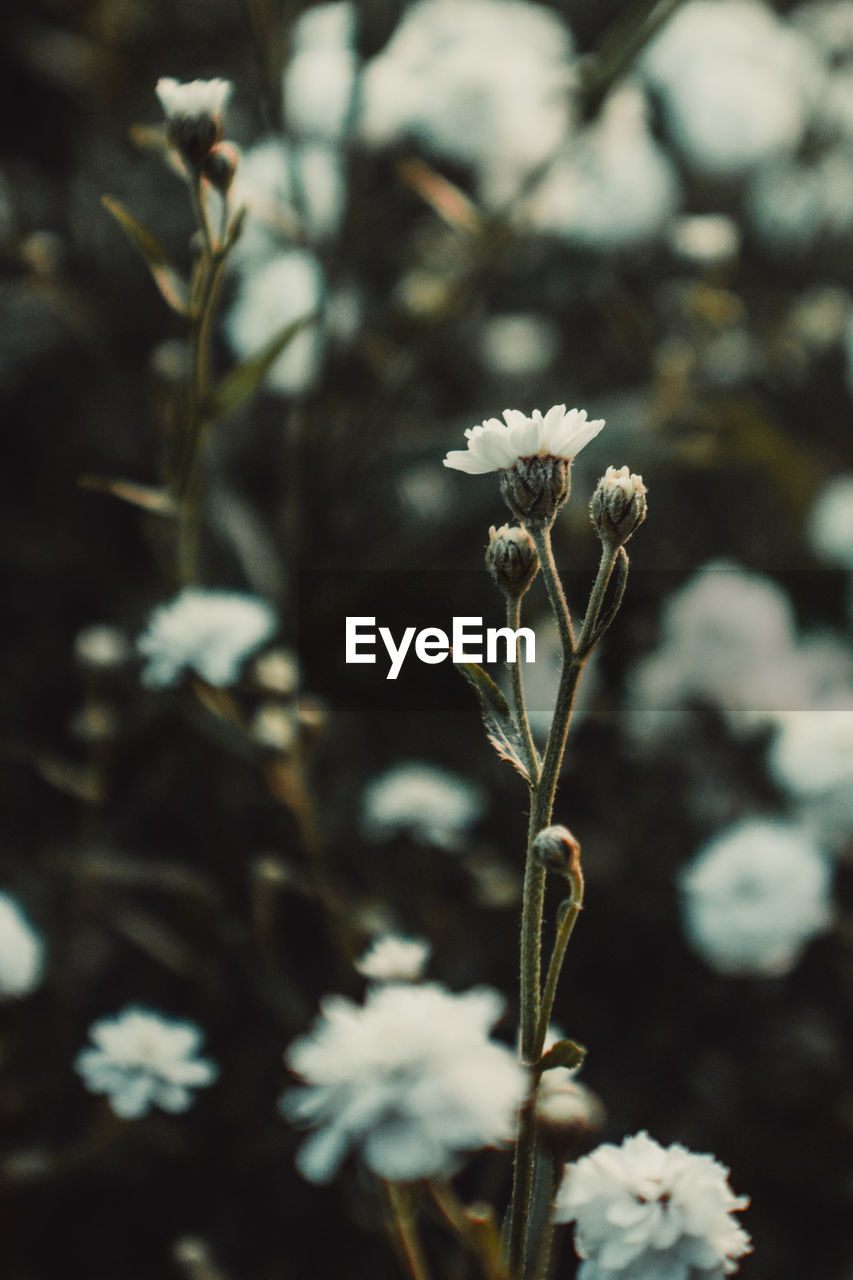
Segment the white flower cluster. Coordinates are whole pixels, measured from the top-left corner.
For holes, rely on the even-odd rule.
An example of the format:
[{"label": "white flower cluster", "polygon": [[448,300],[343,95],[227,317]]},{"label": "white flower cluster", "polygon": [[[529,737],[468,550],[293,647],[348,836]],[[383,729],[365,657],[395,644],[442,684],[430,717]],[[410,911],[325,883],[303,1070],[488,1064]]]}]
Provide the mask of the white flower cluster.
[{"label": "white flower cluster", "polygon": [[853,687],[844,699],[832,700],[814,709],[792,712],[779,718],[777,730],[768,750],[767,763],[770,775],[794,803],[799,820],[832,845],[843,845],[853,832]]},{"label": "white flower cluster", "polygon": [[786,822],[757,819],[740,823],[720,833],[699,851],[680,877],[684,927],[690,945],[711,967],[726,975],[782,976],[795,966],[808,942],[833,922],[830,900],[831,866],[820,848],[802,831]]},{"label": "white flower cluster", "polygon": [[177,1113],[187,1110],[193,1101],[191,1089],[211,1085],[219,1075],[215,1064],[196,1055],[202,1040],[201,1029],[189,1022],[169,1020],[154,1012],[129,1006],[115,1017],[100,1019],[89,1030],[96,1047],[82,1050],[74,1063],[89,1092],[107,1094],[112,1112],[124,1119],[139,1118],[157,1106],[168,1112]]},{"label": "white flower cluster", "polygon": [[569,461],[600,432],[605,420],[588,421],[586,411],[575,409],[567,411],[565,405],[555,405],[544,415],[536,409],[530,417],[518,410],[503,410],[504,423],[494,417],[464,432],[469,444],[466,449],[450,451],[444,460],[445,466],[471,474],[482,474],[511,468],[523,459],[553,457]]},{"label": "white flower cluster", "polygon": [[224,688],[237,680],[243,661],[274,634],[277,624],[276,612],[268,603],[258,598],[239,593],[186,587],[175,599],[154,609],[145,630],[137,639],[137,649],[148,660],[142,675],[143,682],[150,687],[161,688],[175,684],[185,671],[193,671],[211,685]]},{"label": "white flower cluster", "polygon": [[304,1080],[304,1086],[287,1092],[280,1103],[283,1111],[296,1125],[317,1129],[298,1151],[297,1168],[310,1182],[330,1181],[349,1152],[357,1151],[369,1169],[388,1181],[411,1181],[451,1173],[462,1153],[510,1141],[518,1111],[527,1090],[527,1075],[513,1052],[489,1039],[489,1031],[500,1015],[503,1003],[499,994],[483,987],[456,996],[437,984],[379,984],[370,987],[363,1007],[341,997],[327,997],[312,1031],[292,1044],[286,1054],[287,1065]]},{"label": "white flower cluster", "polygon": [[853,474],[844,474],[834,478],[826,484],[817,497],[809,516],[808,534],[814,552],[820,559],[830,564],[836,564],[853,571]]},{"label": "white flower cluster", "polygon": [[377,938],[356,963],[355,967],[361,975],[374,982],[413,982],[422,978],[431,950],[430,944],[422,939],[413,939],[390,934],[386,934]]},{"label": "white flower cluster", "polygon": [[169,77],[158,79],[156,93],[168,121],[211,117],[215,119],[221,118],[233,89],[231,82],[221,79],[199,80],[183,83]]},{"label": "white flower cluster", "polygon": [[650,741],[683,721],[683,708],[692,701],[703,701],[722,711],[734,731],[749,730],[777,719],[790,711],[815,707],[840,694],[853,673],[845,647],[815,638],[798,639],[792,607],[786,594],[772,581],[727,562],[715,562],[704,567],[666,601],[661,618],[661,638],[658,648],[641,662],[633,674],[628,693],[630,729],[640,741]]},{"label": "white flower cluster", "polygon": [[8,894],[0,892],[0,1000],[29,995],[39,984],[43,974],[45,959],[44,945],[41,937],[34,929],[22,911],[17,901]]},{"label": "white flower cluster", "polygon": [[371,781],[363,792],[361,824],[363,831],[370,839],[381,840],[404,833],[421,842],[445,849],[454,849],[460,846],[468,829],[481,817],[485,809],[485,801],[479,788],[451,772],[426,763],[411,761],[399,764]]},{"label": "white flower cluster", "polygon": [[729,1170],[709,1155],[693,1153],[677,1143],[664,1149],[644,1131],[625,1139],[621,1145],[605,1144],[568,1168],[556,1199],[555,1218],[557,1222],[576,1222],[575,1241],[577,1252],[584,1259],[577,1280],[717,1280],[737,1270],[738,1260],[751,1249],[749,1236],[731,1215],[748,1206],[748,1197],[735,1197],[728,1183]]},{"label": "white flower cluster", "polygon": [[410,136],[440,157],[472,166],[481,198],[491,205],[512,196],[525,176],[555,150],[571,125],[572,43],[570,33],[555,13],[544,5],[516,0],[419,0],[410,6],[385,49],[367,64],[364,77],[361,133],[374,146]]},{"label": "white flower cluster", "polygon": [[642,69],[662,100],[667,130],[689,164],[701,173],[736,175],[782,151],[793,150],[805,130],[810,99],[817,77],[816,59],[805,39],[758,0],[687,0],[667,23],[642,56]]}]

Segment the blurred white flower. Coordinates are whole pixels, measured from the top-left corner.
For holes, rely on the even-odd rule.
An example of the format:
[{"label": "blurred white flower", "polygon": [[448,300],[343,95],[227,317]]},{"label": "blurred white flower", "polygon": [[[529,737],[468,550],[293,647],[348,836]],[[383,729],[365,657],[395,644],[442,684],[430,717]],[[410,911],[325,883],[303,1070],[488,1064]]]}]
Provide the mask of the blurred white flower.
[{"label": "blurred white flower", "polygon": [[810,543],[815,553],[821,560],[853,570],[853,474],[845,474],[834,477],[822,488],[810,512],[808,522],[808,534]]},{"label": "blurred white flower", "polygon": [[162,688],[173,685],[185,671],[192,670],[209,684],[220,687],[234,683],[246,658],[275,633],[277,625],[276,611],[262,599],[240,593],[186,586],[172,602],[157,606],[152,612],[145,630],[137,639],[137,649],[148,660],[141,677],[148,687]]},{"label": "blurred white flower", "polygon": [[632,733],[649,738],[664,727],[664,717],[693,700],[707,701],[726,715],[733,729],[749,728],[787,707],[808,705],[809,691],[807,672],[798,659],[793,611],[787,595],[772,581],[727,562],[714,562],[704,567],[666,601],[661,616],[660,646],[639,664],[630,681],[628,698]]},{"label": "blurred white flower", "polygon": [[823,239],[839,240],[848,236],[853,228],[853,164],[850,159],[849,142],[812,157],[801,159],[786,155],[764,165],[755,173],[747,192],[746,211],[753,230],[767,251],[778,255],[806,252]]},{"label": "blurred white flower", "polygon": [[565,405],[555,405],[543,416],[539,410],[533,410],[530,418],[518,410],[503,410],[504,423],[494,417],[464,432],[469,444],[466,449],[448,452],[443,465],[472,475],[511,468],[522,459],[553,457],[569,461],[600,432],[605,420],[588,421],[586,411],[575,409],[567,411]]},{"label": "blurred white flower", "polygon": [[645,99],[636,85],[626,84],[611,94],[596,122],[566,144],[524,205],[524,216],[536,230],[556,234],[581,248],[607,250],[638,246],[656,238],[680,201],[679,186],[674,167],[647,127]]},{"label": "blurred white flower", "polygon": [[342,0],[306,8],[291,28],[292,56],[284,70],[282,85],[286,121],[289,129],[299,136],[330,141],[339,140],[345,132],[352,100],[357,62],[353,44],[355,29],[355,6]]},{"label": "blurred white flower", "polygon": [[626,1138],[619,1147],[606,1143],[567,1169],[554,1206],[556,1222],[576,1221],[575,1242],[578,1254],[585,1260],[578,1273],[578,1280],[716,1280],[737,1270],[737,1260],[751,1250],[750,1237],[731,1215],[747,1207],[748,1197],[735,1197],[728,1183],[729,1170],[710,1155],[692,1153],[678,1143],[664,1149],[644,1131]]},{"label": "blurred white flower", "polygon": [[[224,331],[237,358],[244,359],[258,355],[264,346],[289,324],[318,312],[322,304],[324,285],[320,264],[314,255],[300,248],[283,252],[243,274],[238,294],[226,318]],[[294,336],[269,369],[265,386],[283,395],[295,395],[310,389],[319,374],[323,343],[316,321]]]},{"label": "blurred white flower", "polygon": [[791,712],[779,718],[777,732],[768,750],[767,762],[769,773],[794,803],[799,822],[831,846],[844,846],[853,834],[853,683],[843,698],[830,700],[815,709]]},{"label": "blurred white flower", "polygon": [[15,899],[0,891],[0,1000],[10,997],[22,997],[31,993],[40,983],[43,973],[45,961],[45,952],[43,940],[30,923]]},{"label": "blurred white flower", "polygon": [[511,0],[420,0],[409,7],[387,46],[365,68],[362,87],[361,131],[368,142],[378,146],[409,136],[439,156],[474,167],[481,199],[492,205],[513,196],[523,178],[557,148],[571,124],[572,44],[570,33],[554,12],[542,5]]},{"label": "blurred white flower", "polygon": [[243,154],[233,185],[231,198],[235,207],[246,206],[249,216],[231,255],[231,261],[243,268],[276,255],[301,226],[311,241],[324,241],[336,233],[343,215],[345,190],[340,155],[337,149],[321,142],[305,142],[291,146],[278,136],[261,140]]},{"label": "blurred white flower", "polygon": [[480,356],[486,368],[497,376],[506,377],[531,376],[544,372],[554,361],[559,349],[559,335],[554,323],[533,312],[491,316],[483,323],[480,338]]},{"label": "blurred white flower", "polygon": [[787,822],[752,818],[724,830],[703,847],[679,876],[684,926],[689,944],[710,966],[725,975],[783,976],[795,966],[808,942],[831,924],[830,886],[831,874],[828,859],[807,834]]},{"label": "blurred white flower", "polygon": [[740,231],[734,219],[724,214],[692,214],[678,217],[670,227],[668,237],[671,249],[682,258],[698,266],[715,266],[731,261],[737,256],[740,246]]},{"label": "blurred white flower", "polygon": [[304,1088],[289,1090],[281,1100],[282,1111],[296,1124],[317,1129],[298,1152],[297,1165],[304,1177],[317,1183],[331,1180],[348,1152],[357,1150],[368,1167],[381,1178],[393,1181],[410,1181],[452,1173],[460,1153],[507,1142],[512,1138],[517,1111],[526,1093],[528,1077],[512,1051],[488,1039],[489,1030],[501,1014],[503,1001],[496,992],[482,987],[456,996],[437,984],[372,985],[362,1007],[342,997],[327,997],[312,1031],[289,1047],[286,1064],[306,1081]]},{"label": "blurred white flower", "polygon": [[375,778],[366,786],[362,798],[361,828],[370,839],[379,840],[403,833],[425,843],[448,849],[458,848],[467,831],[485,812],[485,803],[482,791],[474,784],[442,768],[415,760],[397,765]]},{"label": "blurred white flower", "polygon": [[386,934],[375,940],[355,965],[358,972],[370,980],[378,982],[416,982],[422,977],[431,951],[430,944],[422,939],[415,939]]},{"label": "blurred white flower", "polygon": [[802,35],[778,19],[769,6],[754,0],[689,0],[675,12],[645,52],[640,65],[662,99],[665,119],[671,136],[689,163],[700,172],[736,176],[755,164],[796,146],[804,131],[809,105],[821,79],[817,57]]},{"label": "blurred white flower", "polygon": [[106,670],[119,666],[128,660],[132,651],[127,637],[121,629],[109,624],[93,624],[80,631],[75,638],[74,647],[75,657],[85,666]]},{"label": "blurred white flower", "polygon": [[156,93],[168,121],[190,120],[207,118],[220,119],[233,89],[232,83],[224,79],[196,80],[189,82],[181,82],[169,77],[158,79]]},{"label": "blurred white flower", "polygon": [[219,1072],[214,1063],[195,1056],[202,1042],[202,1032],[194,1023],[167,1019],[154,1012],[129,1006],[114,1017],[101,1019],[92,1025],[89,1034],[97,1047],[83,1049],[73,1064],[90,1092],[107,1094],[112,1111],[125,1120],[144,1116],[154,1105],[173,1114],[187,1110],[193,1101],[192,1089],[213,1084]]}]

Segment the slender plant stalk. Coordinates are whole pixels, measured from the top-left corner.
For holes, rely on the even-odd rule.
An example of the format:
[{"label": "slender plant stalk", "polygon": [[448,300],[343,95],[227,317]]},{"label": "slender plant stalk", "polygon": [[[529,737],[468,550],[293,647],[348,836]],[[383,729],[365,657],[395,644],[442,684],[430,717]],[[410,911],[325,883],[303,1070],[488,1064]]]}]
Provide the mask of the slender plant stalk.
[{"label": "slender plant stalk", "polygon": [[[533,741],[523,691],[522,665],[520,659],[520,642],[516,638],[515,649],[515,660],[507,664],[509,669],[513,712],[522,734],[526,766],[529,774],[531,792],[538,783],[540,770],[538,753]],[[521,621],[521,597],[508,597],[506,603],[507,627],[515,633],[519,630]]]},{"label": "slender plant stalk", "polygon": [[509,1256],[512,1275],[525,1275],[530,1202],[536,1154],[535,1131],[535,1105],[540,1077],[535,1068],[541,1054],[564,954],[582,902],[582,886],[574,886],[572,905],[564,918],[550,961],[544,995],[541,986],[541,943],[546,872],[533,855],[533,843],[539,832],[551,824],[556,790],[580,675],[593,647],[593,640],[618,550],[605,545],[577,645],[565,596],[553,555],[549,528],[531,530],[551,604],[563,643],[563,664],[555,710],[539,777],[532,790],[522,912],[521,947],[521,1050],[524,1061],[533,1068],[531,1091],[522,1113],[516,1152],[512,1196],[509,1214]]},{"label": "slender plant stalk", "polygon": [[398,1239],[411,1280],[430,1280],[430,1274],[425,1260],[417,1231],[413,1209],[411,1188],[405,1185],[384,1180],[384,1185]]},{"label": "slender plant stalk", "polygon": [[[189,184],[193,207],[202,245],[195,272],[191,301],[189,342],[190,358],[185,434],[175,482],[175,496],[178,506],[178,576],[182,583],[194,581],[198,572],[200,510],[200,458],[208,412],[210,359],[213,323],[227,255],[227,242],[224,234],[215,243],[204,203],[200,177],[194,177]],[[223,211],[223,225],[226,225],[227,204]]]},{"label": "slender plant stalk", "polygon": [[485,1280],[509,1280],[509,1272],[501,1253],[499,1236],[492,1218],[480,1218],[461,1203],[452,1185],[444,1179],[431,1179],[427,1185],[431,1196],[444,1221],[464,1245],[476,1257]]}]

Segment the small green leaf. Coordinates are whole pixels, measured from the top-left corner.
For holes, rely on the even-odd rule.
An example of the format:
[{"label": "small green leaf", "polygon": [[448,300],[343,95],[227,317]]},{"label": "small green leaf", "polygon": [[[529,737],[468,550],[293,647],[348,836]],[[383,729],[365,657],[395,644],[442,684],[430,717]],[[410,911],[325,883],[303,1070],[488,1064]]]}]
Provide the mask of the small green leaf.
[{"label": "small green leaf", "polygon": [[102,203],[118,222],[147,263],[156,285],[167,304],[179,314],[185,317],[189,315],[189,291],[186,282],[168,262],[164,251],[154,236],[141,224],[117,201],[106,195],[102,197]]},{"label": "small green leaf", "polygon": [[471,663],[456,663],[457,668],[475,691],[478,697],[488,738],[500,757],[510,762],[525,779],[529,781],[529,772],[524,760],[524,749],[522,736],[506,698],[490,676],[478,665]]},{"label": "small green leaf", "polygon": [[82,488],[111,494],[119,499],[152,513],[164,516],[174,516],[178,510],[173,498],[167,491],[125,480],[89,475],[79,477],[78,484]]},{"label": "small green leaf", "polygon": [[312,313],[289,323],[258,353],[235,367],[223,378],[213,392],[211,399],[211,412],[214,417],[231,413],[248,401],[261,385],[269,369],[295,336],[319,320],[319,313]]},{"label": "small green leaf", "polygon": [[580,1066],[586,1057],[587,1049],[571,1039],[564,1039],[555,1043],[549,1051],[543,1055],[536,1067],[541,1071],[546,1071],[554,1068],[561,1067],[572,1069]]}]

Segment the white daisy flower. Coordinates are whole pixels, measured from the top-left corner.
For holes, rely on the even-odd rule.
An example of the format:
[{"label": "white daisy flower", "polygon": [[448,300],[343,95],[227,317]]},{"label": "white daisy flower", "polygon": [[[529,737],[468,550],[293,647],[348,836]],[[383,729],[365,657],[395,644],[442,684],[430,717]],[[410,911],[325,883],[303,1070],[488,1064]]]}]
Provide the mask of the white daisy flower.
[{"label": "white daisy flower", "polygon": [[444,460],[445,466],[471,474],[482,474],[511,468],[524,459],[552,457],[570,462],[577,453],[598,434],[605,424],[603,420],[588,421],[586,411],[575,409],[567,411],[565,405],[555,405],[544,415],[537,409],[529,417],[520,411],[509,409],[503,411],[504,423],[494,417],[464,432],[469,444],[465,450],[450,451]]},{"label": "white daisy flower", "polygon": [[794,967],[807,943],[832,923],[830,898],[831,870],[827,857],[807,834],[787,822],[756,819],[738,823],[722,832],[701,849],[680,876],[685,933],[691,946],[710,966],[725,975],[782,976]]},{"label": "white daisy flower", "polygon": [[9,997],[21,997],[29,994],[39,985],[44,969],[44,945],[40,935],[34,930],[14,898],[0,891],[0,1000]]},{"label": "white daisy flower", "polygon": [[83,1049],[75,1060],[75,1067],[90,1092],[106,1094],[113,1112],[125,1120],[144,1116],[154,1105],[173,1114],[187,1110],[193,1101],[192,1089],[213,1084],[219,1071],[211,1061],[195,1056],[202,1040],[202,1032],[194,1023],[166,1019],[155,1012],[129,1007],[114,1017],[102,1019],[93,1024],[89,1034],[97,1047]]},{"label": "white daisy flower", "polygon": [[749,1198],[734,1196],[728,1182],[729,1170],[708,1154],[695,1154],[678,1144],[663,1148],[644,1131],[625,1139],[621,1145],[604,1144],[572,1166],[568,1166],[555,1203],[556,1222],[576,1221],[575,1246],[583,1261],[577,1280],[717,1280],[738,1270],[737,1260],[751,1250],[750,1237],[730,1215],[747,1207]]},{"label": "white daisy flower", "polygon": [[371,981],[382,982],[416,982],[422,977],[431,951],[430,944],[422,939],[415,939],[386,934],[376,939],[355,965],[356,970]]},{"label": "white daisy flower", "polygon": [[154,608],[146,629],[137,639],[137,649],[148,660],[142,674],[143,683],[151,687],[162,688],[175,684],[184,671],[193,670],[210,685],[224,687],[234,683],[246,658],[274,634],[277,626],[276,614],[271,605],[261,599],[240,593],[185,587],[173,601]]},{"label": "white daisy flower", "polygon": [[527,1092],[527,1073],[510,1049],[489,1040],[488,1032],[501,1013],[503,1001],[496,992],[482,987],[456,996],[437,984],[371,986],[362,1007],[342,997],[327,997],[313,1030],[288,1048],[286,1064],[306,1081],[304,1087],[286,1092],[280,1106],[293,1123],[318,1130],[302,1145],[297,1157],[298,1170],[311,1182],[329,1182],[350,1150],[357,1151],[369,1169],[387,1181],[413,1181],[453,1172],[460,1153],[505,1143],[513,1137],[517,1112]]}]

